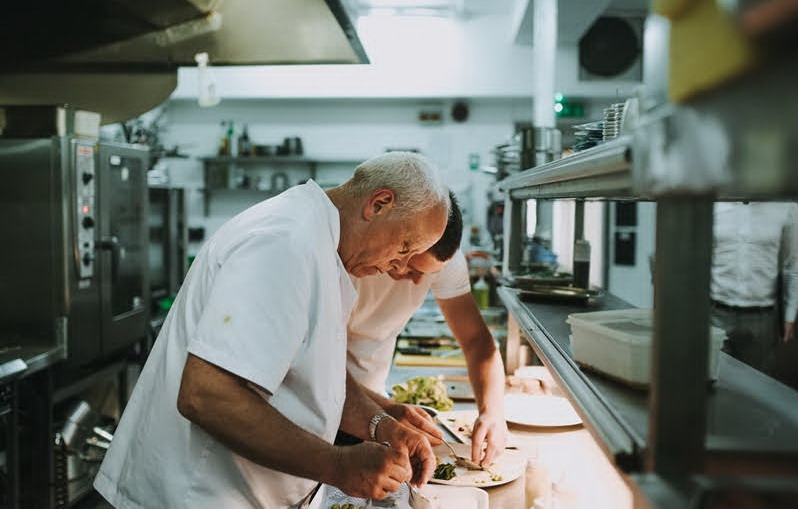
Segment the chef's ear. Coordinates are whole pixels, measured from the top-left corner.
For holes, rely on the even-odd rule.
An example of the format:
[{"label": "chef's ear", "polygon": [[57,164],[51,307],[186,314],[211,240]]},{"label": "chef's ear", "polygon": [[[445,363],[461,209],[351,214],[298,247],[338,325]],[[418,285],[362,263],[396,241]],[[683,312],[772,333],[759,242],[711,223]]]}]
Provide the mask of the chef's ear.
[{"label": "chef's ear", "polygon": [[378,215],[384,215],[395,205],[395,192],[389,189],[379,189],[372,193],[364,209],[364,217],[367,221]]}]

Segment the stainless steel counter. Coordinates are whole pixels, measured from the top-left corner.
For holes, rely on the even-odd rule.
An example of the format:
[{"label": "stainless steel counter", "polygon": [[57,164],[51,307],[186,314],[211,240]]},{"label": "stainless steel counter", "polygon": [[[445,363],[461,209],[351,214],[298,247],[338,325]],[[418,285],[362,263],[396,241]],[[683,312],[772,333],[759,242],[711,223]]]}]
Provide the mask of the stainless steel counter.
[{"label": "stainless steel counter", "polygon": [[14,344],[0,346],[0,383],[32,374],[66,358],[66,351],[64,347],[50,344],[27,344],[23,346]]},{"label": "stainless steel counter", "polygon": [[[531,303],[519,300],[516,289],[500,288],[499,294],[534,349],[559,379],[582,415],[599,437],[622,437],[605,447],[625,471],[637,471],[642,465],[642,452],[645,448],[648,431],[648,395],[645,391],[633,389],[577,366],[571,358],[570,327],[564,320],[572,313],[628,308],[632,306],[611,294],[587,305],[552,303]],[[714,455],[721,457],[738,454],[770,455],[782,458],[798,458],[798,393],[729,356],[721,352],[719,379],[705,390],[709,391],[708,401],[706,447],[709,459]],[[679,369],[675,360],[672,368]],[[622,441],[625,434],[629,442]]]}]

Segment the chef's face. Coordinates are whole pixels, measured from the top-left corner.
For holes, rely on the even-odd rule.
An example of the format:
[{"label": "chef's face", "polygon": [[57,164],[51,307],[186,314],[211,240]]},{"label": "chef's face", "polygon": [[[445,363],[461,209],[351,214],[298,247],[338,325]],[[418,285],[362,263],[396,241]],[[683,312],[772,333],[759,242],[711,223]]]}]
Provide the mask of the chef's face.
[{"label": "chef's face", "polygon": [[411,257],[406,268],[402,271],[390,271],[389,274],[393,279],[397,280],[410,279],[417,285],[424,274],[433,274],[441,271],[446,263],[439,261],[429,250]]},{"label": "chef's face", "polygon": [[356,278],[380,273],[404,272],[411,258],[429,249],[441,236],[446,223],[446,216],[443,208],[436,207],[419,214],[413,215],[406,219],[382,219],[373,223],[355,253],[344,261],[345,269]]}]

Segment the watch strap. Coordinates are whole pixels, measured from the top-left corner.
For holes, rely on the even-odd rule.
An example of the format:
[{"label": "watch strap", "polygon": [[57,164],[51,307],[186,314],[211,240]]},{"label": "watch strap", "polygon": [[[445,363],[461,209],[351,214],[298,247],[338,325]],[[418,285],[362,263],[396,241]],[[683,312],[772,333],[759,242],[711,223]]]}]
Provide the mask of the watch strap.
[{"label": "watch strap", "polygon": [[376,434],[377,426],[383,419],[392,417],[388,414],[383,412],[373,415],[370,420],[368,428],[369,436],[370,440],[377,441]]}]

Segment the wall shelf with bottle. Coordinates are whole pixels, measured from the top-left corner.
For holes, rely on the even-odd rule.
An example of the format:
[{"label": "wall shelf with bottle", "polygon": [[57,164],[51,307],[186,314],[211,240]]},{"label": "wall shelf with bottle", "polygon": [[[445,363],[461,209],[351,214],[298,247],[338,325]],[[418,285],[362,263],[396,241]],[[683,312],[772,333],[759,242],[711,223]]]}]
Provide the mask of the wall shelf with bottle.
[{"label": "wall shelf with bottle", "polygon": [[259,193],[264,199],[278,194],[299,181],[310,179],[316,180],[319,168],[348,166],[352,171],[363,160],[355,159],[318,159],[295,155],[284,156],[217,156],[201,158],[204,174],[204,213],[207,217],[210,212],[210,204],[213,194],[223,192]]}]

